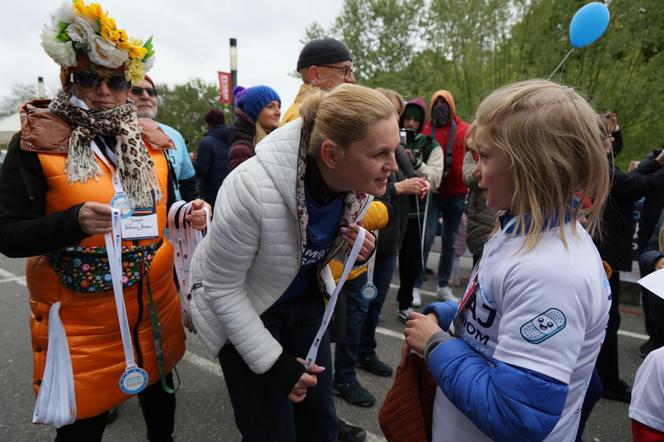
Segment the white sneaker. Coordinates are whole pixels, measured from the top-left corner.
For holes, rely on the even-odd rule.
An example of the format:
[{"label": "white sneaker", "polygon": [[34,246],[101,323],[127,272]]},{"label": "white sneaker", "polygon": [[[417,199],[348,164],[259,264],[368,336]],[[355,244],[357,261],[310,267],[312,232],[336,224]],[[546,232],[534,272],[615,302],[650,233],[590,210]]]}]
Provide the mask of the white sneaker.
[{"label": "white sneaker", "polygon": [[410,312],[411,314],[412,310],[411,308],[409,308],[402,310],[398,310],[398,319],[403,322],[405,323],[408,319],[409,321]]},{"label": "white sneaker", "polygon": [[439,286],[436,293],[437,297],[444,301],[458,301],[458,300],[454,295],[452,289],[448,286],[441,287]]},{"label": "white sneaker", "polygon": [[421,292],[419,288],[415,287],[412,292],[412,306],[415,307],[421,307],[422,303],[421,294]]}]

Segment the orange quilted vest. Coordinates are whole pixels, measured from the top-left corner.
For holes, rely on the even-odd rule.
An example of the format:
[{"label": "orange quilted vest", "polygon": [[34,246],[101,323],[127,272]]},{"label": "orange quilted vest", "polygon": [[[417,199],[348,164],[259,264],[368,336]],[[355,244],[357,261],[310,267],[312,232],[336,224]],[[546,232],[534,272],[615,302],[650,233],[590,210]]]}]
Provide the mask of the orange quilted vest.
[{"label": "orange quilted vest", "polygon": [[[60,316],[66,331],[73,367],[77,413],[77,419],[95,416],[130,398],[120,390],[118,382],[125,368],[124,356],[114,298],[112,290],[89,294],[71,290],[62,285],[46,256],[28,258],[26,272],[27,284],[30,295],[32,345],[34,365],[34,387],[37,394],[45,366],[48,340],[48,318],[50,306],[57,301],[61,302]],[[165,360],[165,370],[169,371],[183,356],[185,349],[180,306],[173,277],[173,248],[165,239],[154,255],[149,271],[149,275],[154,301],[161,327],[161,337]],[[47,184],[46,214],[57,212],[87,201],[109,203],[114,193],[111,176],[106,166],[97,158],[98,164],[105,174],[96,181],[90,179],[85,183],[68,183],[65,171],[66,152],[51,151],[37,152]],[[139,322],[138,284],[123,290],[130,328],[134,331],[138,321],[138,336],[144,369],[149,373],[149,385],[160,380],[150,319],[146,280],[144,276],[142,295],[143,312]],[[167,220],[166,200],[167,196],[168,164],[162,150],[152,149],[147,137],[143,136],[154,164],[164,197],[157,203],[157,209],[160,237],[164,239],[164,230]],[[83,239],[81,246],[104,246],[104,236],[96,235]],[[142,245],[158,242],[158,240],[139,241]],[[140,352],[134,343],[135,354]],[[132,245],[124,240],[122,245]]]}]

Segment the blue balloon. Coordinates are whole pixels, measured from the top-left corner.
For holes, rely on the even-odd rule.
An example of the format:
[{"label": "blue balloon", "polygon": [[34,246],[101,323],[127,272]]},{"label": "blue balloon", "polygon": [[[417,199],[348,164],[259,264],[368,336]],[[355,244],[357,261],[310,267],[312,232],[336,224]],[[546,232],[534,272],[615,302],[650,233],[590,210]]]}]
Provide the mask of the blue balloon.
[{"label": "blue balloon", "polygon": [[571,21],[569,31],[569,36],[572,46],[576,48],[581,48],[591,44],[604,34],[609,24],[610,14],[606,5],[599,2],[593,2],[585,5],[576,12]]}]

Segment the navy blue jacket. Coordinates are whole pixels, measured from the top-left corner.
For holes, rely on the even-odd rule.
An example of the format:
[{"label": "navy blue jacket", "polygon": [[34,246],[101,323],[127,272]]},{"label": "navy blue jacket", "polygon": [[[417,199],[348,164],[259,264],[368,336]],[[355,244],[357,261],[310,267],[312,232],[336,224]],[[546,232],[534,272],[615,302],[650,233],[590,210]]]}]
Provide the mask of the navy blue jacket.
[{"label": "navy blue jacket", "polygon": [[231,130],[225,125],[220,125],[209,130],[205,137],[199,143],[197,154],[197,159],[194,165],[199,182],[199,187],[202,198],[211,205],[214,205],[218,190],[228,173],[228,159],[229,149],[228,138]]}]

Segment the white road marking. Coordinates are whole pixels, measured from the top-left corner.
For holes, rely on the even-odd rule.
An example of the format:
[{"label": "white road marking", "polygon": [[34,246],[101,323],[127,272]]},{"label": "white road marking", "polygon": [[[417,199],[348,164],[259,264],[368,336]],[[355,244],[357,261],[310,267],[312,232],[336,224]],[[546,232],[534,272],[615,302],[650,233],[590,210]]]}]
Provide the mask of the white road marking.
[{"label": "white road marking", "polygon": [[617,334],[627,337],[643,340],[645,341],[649,339],[649,336],[642,334],[626,331],[622,330],[618,330]]},{"label": "white road marking", "polygon": [[197,355],[187,350],[184,356],[184,360],[216,376],[223,377],[223,375],[220,364],[215,362],[211,360]]},{"label": "white road marking", "polygon": [[[437,298],[436,293],[431,291],[420,289],[420,292],[423,294]],[[400,286],[395,284],[390,284],[390,288],[396,289],[398,290]]]},{"label": "white road marking", "polygon": [[368,431],[367,432],[367,437],[366,441],[369,442],[385,442],[386,440],[384,437],[377,435]]},{"label": "white road marking", "polygon": [[16,275],[8,271],[1,268],[0,269],[0,277],[7,278],[11,277],[15,277]]},{"label": "white road marking", "polygon": [[11,282],[15,282],[22,285],[26,286],[26,281],[25,277],[19,276],[11,276],[13,277],[8,277],[1,279],[0,278],[0,283]]},{"label": "white road marking", "polygon": [[383,335],[392,337],[404,340],[404,336],[403,333],[398,332],[388,329],[381,327],[377,327],[375,332]]},{"label": "white road marking", "polygon": [[1,268],[0,269],[0,278],[0,283],[9,282],[15,282],[21,285],[26,286],[26,284],[25,277],[16,275],[8,271]]}]

